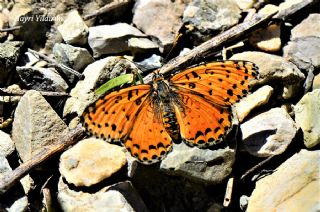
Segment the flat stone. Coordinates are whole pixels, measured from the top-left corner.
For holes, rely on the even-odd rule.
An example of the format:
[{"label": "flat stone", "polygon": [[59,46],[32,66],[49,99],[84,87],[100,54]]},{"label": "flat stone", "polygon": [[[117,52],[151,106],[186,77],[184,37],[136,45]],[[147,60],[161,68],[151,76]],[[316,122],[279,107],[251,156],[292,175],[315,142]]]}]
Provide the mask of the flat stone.
[{"label": "flat stone", "polygon": [[63,23],[64,24],[59,25],[57,28],[63,39],[66,43],[71,44],[75,44],[82,45],[87,43],[88,29],[87,25],[85,23],[79,14],[77,10],[71,10],[67,15]]},{"label": "flat stone", "polygon": [[31,14],[32,10],[32,9],[29,5],[25,4],[17,3],[18,4],[14,4],[14,5],[10,12],[8,16],[9,20],[9,23],[10,27],[14,27],[25,23],[28,21],[29,14]]},{"label": "flat stone", "polygon": [[300,23],[294,27],[291,31],[291,39],[293,40],[297,38],[313,36],[316,37],[320,37],[320,24],[319,26],[320,20],[320,14],[317,14],[315,13],[310,15]]},{"label": "flat stone", "polygon": [[98,57],[104,54],[114,54],[129,51],[128,40],[134,37],[146,37],[143,33],[136,28],[126,23],[119,23],[112,25],[103,25],[91,27],[89,29],[89,33],[88,42],[93,52],[94,57]]},{"label": "flat stone", "polygon": [[133,24],[143,31],[147,35],[155,37],[159,40],[159,44],[164,52],[168,52],[175,41],[176,37],[179,33],[179,29],[181,28],[182,24],[181,17],[183,13],[184,8],[184,4],[180,2],[167,0],[151,0],[147,1],[143,0],[138,0],[135,4],[133,11],[134,14],[133,19]]},{"label": "flat stone", "polygon": [[279,8],[278,6],[271,4],[267,4],[257,12],[259,13],[257,14],[266,15],[270,15],[276,13],[274,12],[278,12]]},{"label": "flat stone", "polygon": [[0,155],[2,155],[6,157],[13,153],[15,149],[14,143],[13,142],[10,137],[10,135],[0,130]]},{"label": "flat stone", "polygon": [[137,70],[135,65],[129,61],[120,57],[108,57],[103,59],[95,61],[95,62],[87,66],[83,72],[84,79],[79,81],[78,82],[75,87],[71,90],[70,95],[65,104],[63,114],[64,117],[76,114],[77,116],[70,121],[69,127],[72,128],[76,127],[79,122],[79,118],[83,113],[86,107],[98,99],[94,94],[94,90],[104,83],[110,79],[120,75],[120,74],[125,72],[126,70],[129,72],[133,69]]},{"label": "flat stone", "polygon": [[257,1],[255,0],[235,0],[235,1],[241,10],[244,10],[249,9],[253,7],[255,2]]},{"label": "flat stone", "polygon": [[38,90],[49,91],[64,92],[68,89],[68,85],[65,81],[60,75],[54,68],[44,68],[26,67],[22,67],[28,69],[18,69],[17,67],[17,72],[22,82],[28,87],[32,89]]},{"label": "flat stone", "polygon": [[154,70],[159,68],[163,65],[162,60],[163,62],[163,58],[161,56],[154,54],[153,53],[150,57],[138,62],[135,62],[142,68],[140,68],[144,73],[144,70]]},{"label": "flat stone", "polygon": [[315,90],[304,95],[299,102],[295,105],[294,109],[295,113],[295,120],[297,124],[302,130],[303,131],[304,143],[307,148],[311,148],[315,146],[320,143],[320,124],[319,126],[320,120],[320,91],[319,89],[315,89]]},{"label": "flat stone", "polygon": [[123,148],[114,144],[110,144],[103,140],[99,139],[89,138],[81,141],[71,148],[63,153],[60,158],[60,164],[59,169],[61,174],[68,182],[77,186],[90,186],[98,183],[109,177],[113,174],[120,170],[126,163],[126,157]]},{"label": "flat stone", "polygon": [[320,89],[320,74],[317,74],[314,78],[312,88],[313,90],[318,89]]},{"label": "flat stone", "polygon": [[274,155],[278,155],[284,152],[295,136],[297,131],[297,128],[295,123],[286,111],[282,108],[274,108],[266,112],[260,114],[241,124],[240,127],[242,133],[242,137],[241,148],[245,150],[251,154],[258,157],[268,157]]},{"label": "flat stone", "polygon": [[155,52],[159,50],[159,46],[157,44],[146,38],[130,38],[128,41],[128,46],[133,55],[136,55],[148,53]]},{"label": "flat stone", "polygon": [[49,145],[53,143],[58,141],[57,139],[65,133],[67,129],[66,125],[52,108],[49,104],[39,92],[32,90],[30,90],[23,95],[15,111],[13,124],[12,129],[12,139],[14,142],[17,150],[22,160],[26,161]]},{"label": "flat stone", "polygon": [[267,103],[269,100],[272,94],[274,89],[270,86],[269,85],[265,85],[254,92],[241,99],[241,101],[235,104],[236,113],[240,123],[241,122],[242,122],[253,109],[261,106]]},{"label": "flat stone", "polygon": [[253,32],[249,38],[249,42],[255,47],[267,52],[275,52],[280,50],[281,49],[281,45],[280,32],[281,32],[280,25],[274,24],[272,24],[263,29],[258,30],[254,32]]},{"label": "flat stone", "polygon": [[261,52],[253,51],[245,52],[233,55],[230,59],[233,60],[243,60],[250,61],[256,64],[259,68],[259,72],[260,78],[256,81],[260,84],[265,84],[269,83],[278,86],[294,85],[299,86],[299,84],[305,77],[303,73],[292,63],[287,61],[286,59],[282,57]]},{"label": "flat stone", "polygon": [[140,211],[144,212],[148,211],[142,200],[139,195],[131,184],[131,183],[127,181],[118,183],[114,185],[106,187],[96,192],[92,193],[71,190],[63,181],[61,177],[58,186],[58,201],[63,211],[86,211],[90,212],[101,211],[102,207],[104,211],[119,211],[123,212],[130,211]]},{"label": "flat stone", "polygon": [[95,61],[87,49],[78,47],[75,47],[71,45],[60,43],[56,43],[53,48],[53,53],[57,62],[59,62],[67,66],[72,68],[77,71],[79,71],[86,67],[86,66],[91,63]]},{"label": "flat stone", "polygon": [[278,167],[275,172],[259,180],[256,184],[256,186],[250,198],[248,207],[246,211],[250,212],[263,211],[319,211],[319,198],[320,194],[319,187],[320,181],[319,172],[320,150],[314,151],[301,150],[300,152],[294,155]]},{"label": "flat stone", "polygon": [[[20,101],[21,97],[22,96],[0,96],[0,102],[7,103],[11,103],[9,104],[15,105]],[[6,88],[6,91],[11,92],[18,92],[22,91],[19,85],[17,84],[13,84],[11,85]]]},{"label": "flat stone", "polygon": [[238,23],[241,17],[240,13],[242,13],[237,4],[234,0],[208,0],[206,1],[196,0],[190,2],[186,8],[183,15],[183,22],[191,25],[197,29],[202,32],[211,31],[221,31],[229,28],[234,25]]}]

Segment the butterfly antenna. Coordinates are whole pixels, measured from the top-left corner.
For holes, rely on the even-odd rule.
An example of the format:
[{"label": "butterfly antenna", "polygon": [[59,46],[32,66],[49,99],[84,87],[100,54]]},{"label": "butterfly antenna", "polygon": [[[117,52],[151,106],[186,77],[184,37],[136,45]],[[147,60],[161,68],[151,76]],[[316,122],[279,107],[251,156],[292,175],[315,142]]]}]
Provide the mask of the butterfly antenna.
[{"label": "butterfly antenna", "polygon": [[169,59],[172,54],[173,51],[177,45],[179,40],[182,36],[184,34],[180,33],[176,36],[176,37],[172,46],[164,59],[164,63],[168,62]]}]

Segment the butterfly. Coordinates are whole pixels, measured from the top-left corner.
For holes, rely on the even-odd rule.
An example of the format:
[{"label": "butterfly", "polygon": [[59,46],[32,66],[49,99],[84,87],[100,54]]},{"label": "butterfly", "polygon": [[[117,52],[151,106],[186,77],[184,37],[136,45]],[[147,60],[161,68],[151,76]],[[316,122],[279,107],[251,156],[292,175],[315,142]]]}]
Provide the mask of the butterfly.
[{"label": "butterfly", "polygon": [[189,146],[205,147],[220,143],[231,128],[232,120],[231,106],[249,92],[249,81],[258,77],[258,69],[253,63],[244,61],[221,61],[195,65],[166,79],[159,72],[155,71],[152,82],[148,84],[140,84],[108,93],[86,109],[82,118],[84,126],[89,133],[110,142],[121,142],[131,154],[141,162],[147,164],[155,163],[163,159],[172,149],[172,142],[181,138]]}]

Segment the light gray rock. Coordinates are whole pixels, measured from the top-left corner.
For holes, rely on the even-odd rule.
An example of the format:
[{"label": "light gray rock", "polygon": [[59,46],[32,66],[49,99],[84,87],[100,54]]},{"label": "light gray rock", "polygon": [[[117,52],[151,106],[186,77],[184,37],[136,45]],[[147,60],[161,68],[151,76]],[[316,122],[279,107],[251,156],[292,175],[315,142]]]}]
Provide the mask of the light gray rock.
[{"label": "light gray rock", "polygon": [[250,35],[249,40],[250,44],[256,47],[257,48],[267,52],[275,52],[280,50],[281,48],[281,37],[280,39],[281,33],[281,25],[277,24],[272,24],[264,28],[260,29],[254,32]]},{"label": "light gray rock", "polygon": [[0,85],[2,85],[2,86],[7,83],[7,77],[10,71],[11,72],[13,70],[17,62],[18,58],[20,54],[20,50],[23,44],[23,42],[17,41],[12,41],[10,42],[0,43]]},{"label": "light gray rock", "polygon": [[61,178],[60,178],[58,186],[58,201],[63,211],[86,211],[90,212],[101,211],[119,211],[123,212],[134,211],[148,211],[146,207],[141,199],[139,195],[132,186],[130,182],[121,182],[111,186],[102,189],[94,193],[79,192],[69,189],[68,185],[65,184]]},{"label": "light gray rock", "polygon": [[320,89],[317,89],[304,95],[302,99],[298,102],[294,108],[295,116],[295,120],[297,124],[302,130],[303,131],[304,143],[307,148],[310,148],[315,146],[320,143],[320,124],[319,126],[320,120]]},{"label": "light gray rock", "polygon": [[90,186],[98,183],[109,177],[113,174],[120,170],[126,163],[126,157],[123,148],[114,144],[110,144],[105,141],[101,139],[89,138],[81,141],[71,148],[63,153],[60,158],[60,164],[59,168],[61,175],[65,178],[67,182],[75,185],[76,186]]},{"label": "light gray rock", "polygon": [[72,68],[77,71],[81,70],[89,64],[95,61],[93,58],[90,54],[87,49],[78,47],[75,47],[71,45],[60,43],[56,43],[53,48],[53,53],[57,61],[67,66]]},{"label": "light gray rock", "polygon": [[60,136],[64,134],[67,129],[66,125],[52,108],[49,104],[39,92],[32,90],[30,90],[22,97],[15,111],[13,124],[12,131],[12,139],[20,156],[23,161],[29,160],[32,156],[41,151],[45,147],[57,141]]},{"label": "light gray rock", "polygon": [[196,0],[190,2],[186,8],[183,15],[183,22],[190,24],[194,27],[201,32],[214,31],[221,31],[229,28],[234,25],[238,23],[241,17],[240,13],[242,13],[237,4],[234,0],[208,0],[206,1]]},{"label": "light gray rock", "polygon": [[138,0],[135,4],[133,11],[134,15],[132,21],[137,28],[141,30],[146,34],[153,37],[157,38],[161,47],[161,51],[168,52],[175,40],[183,23],[182,24],[181,18],[185,5],[179,1],[161,0],[151,0],[147,1],[143,0]]},{"label": "light gray rock", "polygon": [[154,54],[148,58],[147,58],[142,61],[136,63],[142,68],[139,68],[143,71],[146,70],[157,69],[161,67],[162,66],[162,62],[163,58],[161,56]]},{"label": "light gray rock", "polygon": [[10,137],[10,135],[0,130],[0,154],[5,156],[6,157],[13,153],[13,152],[15,149],[14,143],[13,142]]},{"label": "light gray rock", "polygon": [[274,108],[266,112],[260,114],[241,124],[240,128],[242,132],[242,140],[241,147],[251,154],[258,157],[266,157],[283,153],[292,141],[296,134],[297,128],[294,122],[287,112],[282,108]]},{"label": "light gray rock", "polygon": [[88,29],[87,25],[85,23],[79,14],[77,10],[71,10],[67,15],[63,23],[64,24],[59,25],[57,28],[60,34],[61,34],[64,41],[69,44],[75,44],[82,45],[87,43]]},{"label": "light gray rock", "polygon": [[137,55],[147,53],[155,52],[159,50],[159,46],[157,44],[146,38],[130,38],[128,41],[128,47],[130,51],[131,51],[133,55]]},{"label": "light gray rock", "polygon": [[300,23],[294,27],[291,31],[291,39],[293,40],[297,38],[313,36],[318,37],[320,37],[320,24],[319,26],[320,20],[320,14],[318,13],[314,13],[312,14],[311,14],[305,19]]},{"label": "light gray rock", "polygon": [[122,52],[129,51],[128,40],[135,37],[145,37],[145,35],[136,28],[126,23],[118,23],[113,25],[103,25],[91,27],[89,29],[89,33],[88,42],[93,52],[94,57],[98,57],[104,54],[114,54]]},{"label": "light gray rock", "polygon": [[320,74],[318,74],[314,77],[313,82],[312,89],[315,90],[316,89],[320,89]]},{"label": "light gray rock", "polygon": [[11,28],[12,27],[26,23],[28,20],[28,18],[32,11],[32,9],[28,4],[18,3],[16,4],[14,4],[14,5],[10,12],[8,16],[9,20],[9,24]]},{"label": "light gray rock", "polygon": [[68,89],[68,85],[65,81],[60,75],[54,68],[46,68],[26,67],[17,67],[17,72],[22,82],[28,87],[32,89],[38,90],[49,91],[64,92]]},{"label": "light gray rock", "polygon": [[248,207],[246,211],[250,212],[263,211],[317,211],[320,209],[319,204],[319,198],[320,194],[319,190],[320,178],[319,172],[320,150],[314,151],[301,150],[300,152],[294,155],[278,167],[276,171],[272,174],[263,178],[256,183],[256,186],[250,198]]},{"label": "light gray rock", "polygon": [[238,5],[240,9],[245,10],[252,8],[257,1],[258,0],[235,0],[235,1]]},{"label": "light gray rock", "polygon": [[71,97],[67,99],[64,108],[63,115],[64,117],[70,115],[75,114],[78,116],[70,121],[70,127],[73,128],[79,123],[79,118],[83,113],[86,107],[98,99],[94,94],[94,90],[104,83],[110,79],[120,75],[120,74],[133,69],[137,69],[135,65],[129,61],[120,57],[108,57],[97,61],[87,66],[83,73],[84,79],[79,81],[76,85],[74,89],[72,89],[70,93]]}]

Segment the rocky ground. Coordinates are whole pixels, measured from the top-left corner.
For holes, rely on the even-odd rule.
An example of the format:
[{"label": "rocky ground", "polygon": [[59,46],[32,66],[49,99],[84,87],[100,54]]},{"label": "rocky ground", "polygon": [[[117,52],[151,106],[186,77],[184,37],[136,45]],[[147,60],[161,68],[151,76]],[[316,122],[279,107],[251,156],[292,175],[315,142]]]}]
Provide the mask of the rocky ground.
[{"label": "rocky ground", "polygon": [[[319,1],[287,0],[282,1],[242,0],[171,1],[167,0],[121,0],[61,1],[5,0],[0,2],[0,202],[1,211],[246,211],[320,211],[320,181],[319,171],[320,151],[320,8]],[[138,163],[120,146],[87,136],[83,139],[65,139],[77,144],[69,148],[60,143],[79,122],[79,118],[87,106],[94,101],[93,90],[108,80],[138,67],[147,80],[151,71],[160,67],[170,59],[189,52],[196,46],[223,33],[229,33],[228,29],[253,19],[257,15],[273,17],[244,33],[240,32],[219,45],[212,45],[212,51],[200,52],[186,64],[204,61],[228,59],[252,61],[259,67],[260,77],[251,93],[234,106],[238,121],[222,145],[208,149],[192,148],[183,144],[175,145],[172,152],[160,163],[148,166]]]}]

